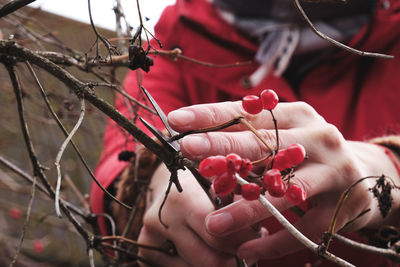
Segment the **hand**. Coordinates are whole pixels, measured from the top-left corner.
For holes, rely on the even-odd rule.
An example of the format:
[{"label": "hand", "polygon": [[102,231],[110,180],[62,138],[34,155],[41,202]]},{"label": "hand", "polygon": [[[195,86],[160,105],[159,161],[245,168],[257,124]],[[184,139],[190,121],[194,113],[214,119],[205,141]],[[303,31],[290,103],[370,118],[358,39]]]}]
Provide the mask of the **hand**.
[{"label": "hand", "polygon": [[160,223],[158,215],[159,209],[165,195],[169,177],[169,170],[162,164],[156,171],[152,178],[148,195],[147,208],[144,218],[144,225],[139,235],[138,242],[142,244],[154,246],[160,246],[167,240],[171,240],[176,247],[178,253],[178,257],[172,257],[160,252],[147,249],[140,249],[139,256],[151,261],[156,266],[236,266],[234,255],[242,242],[258,237],[258,232],[240,231],[236,232],[234,237],[227,235],[224,238],[223,242],[208,233],[204,225],[204,221],[207,215],[214,210],[214,207],[204,192],[189,171],[183,171],[178,174],[181,184],[183,188],[183,192],[179,193],[173,185],[169,194],[161,215],[163,222],[169,226],[166,228]]},{"label": "hand", "polygon": [[[306,191],[312,207],[295,225],[301,232],[315,242],[320,242],[323,232],[327,230],[335,207],[341,193],[357,180],[368,175],[384,175],[391,176],[398,185],[399,177],[392,163],[385,154],[382,148],[368,143],[346,141],[336,127],[328,123],[310,106],[301,102],[294,103],[280,103],[274,111],[279,126],[280,147],[283,148],[294,143],[301,143],[305,148],[309,159],[296,168],[294,181]],[[268,155],[270,151],[243,125],[235,125],[221,131],[187,136],[181,140],[181,149],[185,156],[196,160],[200,160],[210,155],[236,153],[253,161]],[[226,122],[238,115],[246,117],[257,130],[275,147],[275,137],[274,128],[270,114],[266,111],[254,116],[243,111],[240,102],[226,102],[224,103],[199,105],[183,108],[170,113],[168,117],[171,125],[177,131],[185,131],[213,126]],[[372,209],[345,229],[350,232],[366,227],[377,227],[382,224],[395,223],[398,217],[399,194],[392,194],[394,206],[388,216],[384,220],[380,215],[376,201],[368,191],[375,183],[375,179],[367,179],[354,188],[339,214],[336,229],[339,229],[366,209]],[[222,242],[226,236],[231,236],[240,231],[250,231],[250,226],[271,216],[257,201],[240,200],[230,205],[209,214],[204,222],[207,232]],[[261,258],[274,258],[283,256],[303,248],[287,231],[283,230],[273,234],[242,243],[238,251],[239,257],[248,259],[253,262]],[[291,206],[285,199],[269,197],[267,193],[268,198],[281,212]]]}]

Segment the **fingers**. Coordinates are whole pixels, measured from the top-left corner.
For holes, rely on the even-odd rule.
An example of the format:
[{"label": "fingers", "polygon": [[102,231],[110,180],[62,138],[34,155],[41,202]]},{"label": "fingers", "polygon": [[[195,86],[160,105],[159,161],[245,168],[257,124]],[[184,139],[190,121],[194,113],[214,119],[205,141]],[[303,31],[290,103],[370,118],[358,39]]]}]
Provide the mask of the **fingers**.
[{"label": "fingers", "polygon": [[[273,129],[274,125],[270,111],[264,110],[256,115],[251,115],[244,111],[240,101],[234,102],[226,102],[207,104],[195,105],[183,108],[173,111],[168,114],[168,120],[171,126],[176,130],[181,132],[195,129],[199,129],[219,125],[231,120],[237,116],[244,116],[256,129]],[[279,103],[273,111],[274,115],[278,122],[278,128],[283,129],[295,128],[318,122],[319,123],[325,120],[310,106],[303,102],[294,102],[292,103]],[[244,125],[239,124],[228,128],[231,131],[235,131],[248,130]]]},{"label": "fingers", "polygon": [[[145,260],[140,261],[142,266],[169,266],[186,267],[191,266],[185,262],[182,258],[170,256],[162,252],[145,248],[139,248],[138,256]],[[156,232],[150,231],[145,227],[143,227],[139,236],[138,241],[141,245],[142,244],[149,246],[160,247],[166,240],[165,238]]]},{"label": "fingers", "polygon": [[[247,261],[253,261],[256,259],[268,259],[279,258],[302,249],[306,247],[295,238],[286,230],[282,230],[274,234],[246,242],[239,248],[238,253],[239,258],[249,259]],[[322,239],[322,235],[328,228],[334,206],[326,207],[319,209],[312,209],[300,220],[296,223],[295,227],[308,238],[314,242],[319,243]],[[318,223],[315,223],[316,218],[318,218]]]},{"label": "fingers", "polygon": [[[232,234],[241,229],[247,229],[252,225],[265,219],[271,215],[259,201],[249,201],[242,199],[211,213],[206,217],[205,226],[210,235],[221,237]],[[307,193],[307,199],[312,201],[312,206],[321,205],[321,195],[330,195],[329,201],[334,202],[338,200],[339,196],[346,188],[346,184],[339,179],[335,179],[336,175],[336,171],[325,167],[324,165],[316,163],[306,163],[302,168],[296,171],[294,177],[290,180],[298,185]],[[277,198],[269,196],[266,192],[266,198],[270,201],[273,206],[281,212],[293,206],[285,197]],[[329,194],[329,190],[334,187],[335,191],[333,196]],[[318,202],[314,200],[317,196]]]}]

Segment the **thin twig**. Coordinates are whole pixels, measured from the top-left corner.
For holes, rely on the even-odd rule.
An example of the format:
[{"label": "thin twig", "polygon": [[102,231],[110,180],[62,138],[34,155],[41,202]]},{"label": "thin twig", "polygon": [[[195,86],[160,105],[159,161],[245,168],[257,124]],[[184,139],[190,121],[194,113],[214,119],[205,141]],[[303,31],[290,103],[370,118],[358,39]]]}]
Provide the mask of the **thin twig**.
[{"label": "thin twig", "polygon": [[250,130],[254,133],[257,137],[266,147],[269,151],[273,151],[273,150],[270,146],[265,138],[261,136],[261,135],[256,128],[255,128],[243,117],[241,117],[240,120],[240,122],[244,124]]},{"label": "thin twig", "polygon": [[336,205],[334,213],[332,217],[330,225],[326,234],[325,233],[326,239],[325,241],[324,239],[324,244],[320,246],[321,251],[325,251],[328,249],[332,239],[332,237],[335,232],[335,228],[339,212],[345,201],[349,195],[351,190],[357,185],[363,181],[367,179],[375,178],[379,178],[379,176],[368,176],[358,180],[349,186],[341,195]]},{"label": "thin twig", "polygon": [[167,250],[162,247],[142,244],[136,241],[120,236],[104,236],[99,240],[102,242],[117,240],[121,242],[127,243],[136,247],[152,250],[158,251],[164,253],[168,255],[171,255],[171,253]]},{"label": "thin twig", "polygon": [[218,131],[237,124],[241,123],[241,119],[244,117],[238,116],[229,121],[216,126],[187,131],[173,136],[169,139],[169,142],[172,142],[180,139],[188,135],[202,133]]},{"label": "thin twig", "polygon": [[76,196],[79,200],[80,202],[86,210],[90,210],[90,205],[84,196],[77,187],[74,183],[71,178],[68,174],[64,174],[64,179],[67,183]]},{"label": "thin twig", "polygon": [[392,59],[395,57],[391,55],[382,54],[378,53],[365,52],[348,46],[336,40],[329,37],[317,30],[311,21],[308,17],[306,13],[303,9],[299,2],[299,0],[293,0],[293,3],[303,19],[304,19],[315,34],[321,38],[327,41],[340,48],[352,53],[362,56],[376,57],[379,58]]},{"label": "thin twig", "polygon": [[[313,242],[305,236],[292,225],[263,195],[259,196],[258,200],[266,209],[273,216],[277,219],[284,228],[286,228],[289,233],[299,241],[306,247],[316,254],[341,266],[354,266],[346,261],[328,252],[321,252],[318,245]],[[240,185],[247,184],[249,183],[237,174],[236,175],[237,180]]]},{"label": "thin twig", "polygon": [[95,267],[94,254],[93,248],[89,248],[88,250],[88,254],[90,267]]},{"label": "thin twig", "polygon": [[4,5],[0,10],[0,18],[1,18],[23,7],[35,1],[36,0],[14,0]]},{"label": "thin twig", "polygon": [[[66,137],[70,134],[65,128],[58,117],[56,113],[52,107],[48,98],[41,83],[40,82],[34,70],[29,62],[30,61],[26,61],[26,64],[40,90],[40,92],[45,102],[47,107],[55,121]],[[73,140],[71,140],[71,144],[78,156],[81,161],[88,172],[92,179],[99,187],[105,194],[120,205],[128,209],[132,208],[131,207],[120,201],[115,197],[107,190],[102,186],[90,168],[88,164],[82,155],[80,151],[76,145]]]},{"label": "thin twig", "polygon": [[61,185],[61,181],[62,175],[61,177],[60,161],[66,147],[72,138],[79,128],[84,118],[85,114],[85,101],[83,97],[81,99],[81,110],[79,118],[77,122],[68,136],[65,140],[60,148],[59,152],[57,154],[56,159],[54,164],[55,164],[57,171],[57,182],[55,194],[55,207],[56,213],[58,217],[61,217],[61,215],[59,203],[59,197]]},{"label": "thin twig", "polygon": [[22,246],[25,235],[27,229],[29,224],[30,218],[33,202],[35,196],[36,182],[36,177],[34,177],[31,189],[31,192],[30,199],[26,213],[26,217],[22,230],[19,244],[16,252],[11,263],[10,263],[9,267],[12,267],[16,262]]},{"label": "thin twig", "polygon": [[[4,158],[4,157],[0,156],[0,163],[1,163],[10,170],[17,174],[26,180],[29,184],[33,184],[34,177],[31,176],[22,170],[14,164]],[[75,206],[68,202],[64,200],[63,201],[68,208],[75,213],[85,218],[87,214],[83,212]],[[36,183],[36,185],[37,189],[49,197],[51,197],[51,195],[50,194],[42,184]]]},{"label": "thin twig", "polygon": [[[39,162],[30,137],[29,129],[26,122],[24,114],[24,107],[22,99],[22,91],[17,77],[15,71],[15,66],[13,61],[3,62],[9,74],[14,91],[17,102],[18,113],[22,131],[27,150],[34,170],[34,175],[39,177],[40,180],[45,187],[51,198],[55,198],[55,193],[46,176],[43,171],[42,167]],[[68,218],[78,232],[85,240],[89,240],[90,234],[87,230],[83,228],[81,224],[70,211],[63,201],[61,203],[61,207]]]},{"label": "thin twig", "polygon": [[336,240],[345,245],[361,250],[365,252],[368,252],[386,257],[395,262],[400,262],[400,253],[398,253],[394,250],[389,248],[388,249],[380,248],[373,246],[361,243],[355,241],[338,234],[333,234],[332,239]]}]

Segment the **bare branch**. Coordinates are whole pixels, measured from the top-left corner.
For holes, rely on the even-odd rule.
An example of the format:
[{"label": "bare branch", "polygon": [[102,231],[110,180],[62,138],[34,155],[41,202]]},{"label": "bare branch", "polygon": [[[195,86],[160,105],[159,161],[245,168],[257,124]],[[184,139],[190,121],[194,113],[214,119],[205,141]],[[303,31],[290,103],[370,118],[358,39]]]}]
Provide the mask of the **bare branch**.
[{"label": "bare branch", "polygon": [[0,10],[0,18],[1,18],[23,7],[35,1],[36,0],[14,0],[4,5]]},{"label": "bare branch", "polygon": [[36,177],[34,177],[31,189],[31,194],[30,199],[26,213],[26,218],[23,226],[19,244],[17,248],[17,250],[12,261],[9,266],[12,267],[16,262],[21,249],[26,231],[29,224],[31,212],[32,210],[33,201],[35,196],[36,182]]},{"label": "bare branch", "polygon": [[66,147],[72,138],[79,128],[84,118],[85,114],[85,102],[83,96],[81,99],[81,110],[79,118],[77,122],[70,133],[65,140],[60,148],[59,152],[57,154],[55,163],[57,171],[57,182],[55,194],[55,207],[56,213],[58,217],[61,217],[61,215],[59,203],[59,198],[61,183],[61,177],[60,161]]},{"label": "bare branch", "polygon": [[[305,236],[292,225],[263,195],[260,195],[259,199],[258,199],[261,204],[267,209],[267,211],[271,213],[289,233],[299,241],[306,247],[316,254],[341,266],[354,266],[346,261],[326,251],[322,253],[319,249],[319,245],[313,242]],[[237,180],[240,185],[247,184],[249,183],[237,174],[236,175]]]},{"label": "bare branch", "polygon": [[333,39],[317,30],[303,9],[299,2],[299,0],[293,0],[296,8],[302,17],[313,31],[316,35],[325,40],[340,48],[352,53],[362,56],[376,57],[378,58],[393,59],[394,57],[395,56],[377,53],[366,52],[355,49]]}]

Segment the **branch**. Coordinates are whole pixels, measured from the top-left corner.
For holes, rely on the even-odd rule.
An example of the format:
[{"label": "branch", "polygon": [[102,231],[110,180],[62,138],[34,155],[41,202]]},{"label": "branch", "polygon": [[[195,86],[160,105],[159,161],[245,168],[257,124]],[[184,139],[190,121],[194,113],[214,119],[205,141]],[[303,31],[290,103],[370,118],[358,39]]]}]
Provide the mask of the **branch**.
[{"label": "branch", "polygon": [[[30,135],[26,121],[24,115],[24,108],[22,100],[22,91],[15,72],[14,62],[9,61],[7,62],[3,62],[9,74],[13,87],[15,95],[17,101],[18,113],[22,131],[27,150],[33,166],[34,171],[34,175],[39,177],[39,178],[44,185],[46,189],[50,196],[54,199],[55,195],[54,189],[52,187],[49,183],[38,160],[36,153],[32,144]],[[62,209],[81,236],[88,242],[90,235],[88,231],[84,229],[80,223],[71,213],[64,203],[62,201],[61,206]]]},{"label": "branch", "polygon": [[55,207],[56,213],[58,217],[61,217],[61,214],[59,204],[59,196],[61,185],[61,177],[60,161],[66,147],[78,129],[82,122],[84,118],[85,112],[85,102],[83,97],[82,96],[81,103],[81,110],[79,118],[77,122],[70,133],[65,140],[60,148],[59,152],[57,154],[55,163],[57,171],[57,182],[55,194]]},{"label": "branch", "polygon": [[30,199],[26,213],[26,218],[23,227],[21,235],[19,244],[17,248],[17,250],[12,261],[9,266],[12,267],[16,262],[21,249],[24,238],[27,228],[29,224],[32,207],[35,194],[36,184],[36,177],[35,177],[32,184],[31,194]]},{"label": "branch", "polygon": [[357,242],[340,235],[336,234],[333,234],[332,238],[335,240],[339,241],[341,243],[354,248],[364,251],[372,253],[386,257],[395,262],[400,262],[400,254],[395,251],[396,250],[380,248],[373,246],[368,245]]},{"label": "branch", "polygon": [[[53,109],[45,92],[43,87],[40,82],[29,61],[27,61],[26,64],[40,90],[42,96],[44,101],[45,101],[46,105],[57,124],[62,131],[67,138],[69,134],[59,119],[56,113]],[[102,186],[98,180],[94,175],[88,164],[84,158],[78,148],[73,141],[74,140],[71,140],[71,144],[78,156],[81,161],[88,172],[92,179],[106,195],[119,204],[124,207],[130,209],[130,207],[125,204],[121,202],[116,198],[107,190]]]},{"label": "branch", "polygon": [[299,2],[299,0],[293,0],[296,8],[302,17],[316,35],[325,40],[340,48],[352,53],[362,56],[376,57],[378,58],[393,59],[394,57],[395,56],[377,53],[366,52],[355,49],[333,39],[317,30],[303,9]]},{"label": "branch", "polygon": [[0,10],[0,18],[1,18],[23,7],[35,1],[36,0],[15,0],[13,1],[12,1],[3,6]]},{"label": "branch", "polygon": [[[321,252],[318,245],[313,242],[305,236],[292,225],[263,195],[260,194],[259,201],[267,210],[269,212],[278,220],[283,227],[287,229],[287,231],[291,234],[306,247],[316,254],[341,266],[354,266],[346,261],[328,252]],[[237,174],[236,175],[237,180],[240,185],[247,184],[249,183]]]},{"label": "branch", "polygon": [[68,72],[44,57],[42,57],[28,49],[22,47],[11,41],[0,41],[0,54],[15,57],[18,61],[26,60],[45,70],[62,82],[69,88],[73,90],[78,96],[83,95],[87,101],[88,101],[132,135],[168,165],[173,161],[174,157],[173,153],[164,148],[142,131],[136,125],[132,123],[111,105],[95,95],[91,87],[92,87],[91,83],[83,83],[77,79]]}]

